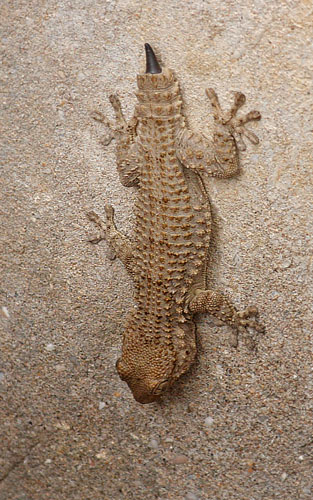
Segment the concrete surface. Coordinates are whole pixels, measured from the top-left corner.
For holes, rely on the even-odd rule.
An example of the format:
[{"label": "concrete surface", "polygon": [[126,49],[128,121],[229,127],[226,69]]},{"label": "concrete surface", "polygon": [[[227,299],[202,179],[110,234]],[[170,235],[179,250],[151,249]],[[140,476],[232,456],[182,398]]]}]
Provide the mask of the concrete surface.
[{"label": "concrete surface", "polygon": [[[0,370],[1,500],[77,500],[146,499],[171,500],[238,499],[243,500],[308,499],[313,497],[312,376],[312,3],[308,1],[189,0],[52,1],[42,2],[20,0],[3,3],[2,129],[3,155],[1,182],[1,365]],[[159,404],[140,406],[115,371],[125,316],[131,304],[131,285],[119,261],[108,261],[105,241],[94,247],[87,241],[94,228],[84,213],[91,207],[103,215],[105,199],[115,205],[119,226],[130,235],[133,220],[132,207],[136,191],[121,187],[116,174],[113,143],[106,149],[99,143],[106,130],[91,120],[90,112],[97,108],[112,118],[108,95],[117,90],[129,117],[134,106],[135,76],[144,63],[143,42],[150,42],[165,64],[174,69],[180,81],[190,125],[199,129],[212,124],[211,110],[204,93],[205,86],[216,88],[224,107],[231,106],[233,90],[241,90],[248,96],[245,110],[260,109],[263,121],[249,127],[260,137],[260,146],[249,145],[242,157],[242,174],[234,180],[209,180],[215,223],[211,277],[214,285],[230,294],[238,308],[257,303],[267,333],[259,339],[257,354],[250,354],[242,343],[236,351],[229,347],[229,329],[216,327],[209,317],[198,318],[199,356],[193,368]]]}]

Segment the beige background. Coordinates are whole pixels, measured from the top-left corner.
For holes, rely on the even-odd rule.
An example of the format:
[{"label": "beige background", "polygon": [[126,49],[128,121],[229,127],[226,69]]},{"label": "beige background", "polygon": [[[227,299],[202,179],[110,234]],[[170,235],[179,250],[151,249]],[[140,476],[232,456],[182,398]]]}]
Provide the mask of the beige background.
[{"label": "beige background", "polygon": [[[1,300],[0,432],[1,500],[171,499],[178,500],[234,499],[242,500],[309,499],[313,494],[312,465],[312,81],[312,3],[308,1],[174,1],[19,1],[2,4],[3,40],[2,92],[3,162],[1,180],[2,205]],[[120,263],[106,259],[106,242],[93,246],[87,242],[94,229],[84,213],[91,207],[104,216],[104,201],[114,204],[119,227],[131,235],[134,190],[121,187],[116,174],[113,143],[106,149],[99,143],[106,130],[91,120],[90,112],[97,108],[112,118],[108,95],[117,90],[129,117],[135,104],[136,74],[144,64],[143,42],[150,42],[164,63],[174,69],[181,85],[189,125],[202,130],[212,125],[211,110],[203,89],[215,87],[225,109],[232,103],[232,90],[241,90],[248,96],[245,111],[260,109],[262,121],[249,127],[261,138],[259,146],[250,145],[242,156],[242,173],[237,179],[209,181],[209,188],[214,214],[214,242],[212,248],[211,277],[215,285],[229,294],[239,308],[257,303],[267,333],[259,339],[257,354],[250,354],[242,343],[236,351],[229,347],[229,329],[217,327],[209,317],[198,318],[199,356],[193,368],[159,404],[141,406],[133,400],[127,387],[118,377],[114,365],[119,353],[125,315],[131,304],[131,285]]]}]

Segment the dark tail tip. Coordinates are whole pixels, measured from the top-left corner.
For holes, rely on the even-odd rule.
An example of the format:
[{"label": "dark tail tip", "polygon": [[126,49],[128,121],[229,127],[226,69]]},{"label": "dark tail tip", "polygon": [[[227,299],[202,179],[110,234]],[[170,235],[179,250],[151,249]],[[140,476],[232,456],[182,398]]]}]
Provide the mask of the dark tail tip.
[{"label": "dark tail tip", "polygon": [[163,72],[158,62],[153,50],[149,44],[145,42],[146,60],[146,73],[155,74]]}]

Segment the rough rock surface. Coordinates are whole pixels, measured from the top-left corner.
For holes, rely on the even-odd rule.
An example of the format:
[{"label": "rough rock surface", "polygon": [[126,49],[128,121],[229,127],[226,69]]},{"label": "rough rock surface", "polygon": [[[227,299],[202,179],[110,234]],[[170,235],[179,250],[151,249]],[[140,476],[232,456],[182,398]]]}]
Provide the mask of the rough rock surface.
[{"label": "rough rock surface", "polygon": [[[3,5],[2,127],[1,230],[0,500],[93,499],[203,500],[210,499],[308,499],[313,496],[312,465],[312,129],[312,7],[310,2],[228,1],[117,1],[37,2],[20,0]],[[232,89],[245,92],[249,106],[259,109],[263,117],[257,131],[261,144],[241,154],[242,173],[237,179],[210,181],[208,187],[212,201],[214,217],[211,281],[229,292],[238,307],[254,302],[258,307],[267,332],[259,341],[257,354],[251,354],[242,343],[236,351],[228,346],[229,329],[216,326],[209,317],[201,317],[198,328],[199,353],[196,364],[159,403],[145,406],[136,403],[115,370],[126,311],[131,307],[131,283],[120,262],[106,259],[107,243],[91,246],[87,239],[94,229],[85,214],[90,207],[102,215],[105,201],[115,206],[118,224],[132,234],[134,191],[121,187],[116,173],[113,144],[104,150],[100,143],[103,131],[89,116],[95,108],[110,116],[109,94],[118,91],[129,117],[135,103],[136,74],[144,62],[143,43],[149,41],[165,64],[176,71],[182,90],[186,113],[193,128],[212,127],[212,116],[203,89],[215,87],[225,108],[232,102]]]}]

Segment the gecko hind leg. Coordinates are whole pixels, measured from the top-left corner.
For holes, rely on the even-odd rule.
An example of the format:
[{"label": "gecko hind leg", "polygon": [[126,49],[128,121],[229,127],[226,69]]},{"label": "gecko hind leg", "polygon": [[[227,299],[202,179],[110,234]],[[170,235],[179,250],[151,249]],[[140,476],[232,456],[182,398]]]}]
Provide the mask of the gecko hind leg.
[{"label": "gecko hind leg", "polygon": [[242,333],[245,339],[246,344],[251,348],[255,348],[255,343],[250,334],[247,328],[251,328],[260,333],[264,333],[264,326],[259,323],[256,318],[258,314],[258,311],[256,307],[249,307],[242,311],[237,311],[225,295],[219,292],[211,290],[201,290],[197,289],[193,294],[186,305],[185,312],[198,313],[208,313],[232,327],[232,333],[230,341],[232,346],[236,347],[238,343],[238,334]]},{"label": "gecko hind leg", "polygon": [[136,117],[134,116],[127,122],[124,117],[122,110],[121,103],[117,95],[110,95],[109,99],[115,114],[115,124],[113,125],[101,112],[95,111],[92,113],[92,117],[97,121],[103,123],[107,129],[107,132],[101,141],[104,146],[106,146],[114,139],[116,139],[116,150],[117,168],[121,184],[127,187],[138,187],[139,183],[139,167],[138,167],[140,159],[138,151],[137,138],[137,127],[138,121]]},{"label": "gecko hind leg", "polygon": [[115,125],[112,124],[101,112],[97,111],[93,111],[91,115],[94,120],[104,124],[108,128],[108,133],[104,140],[102,141],[103,145],[108,145],[115,136],[116,133],[127,129],[127,124],[122,112],[121,103],[119,99],[116,95],[110,95],[109,98],[111,104],[114,110],[115,114]]},{"label": "gecko hind leg", "polygon": [[245,150],[246,148],[243,138],[244,136],[255,145],[259,142],[258,137],[252,132],[246,129],[245,124],[252,121],[261,119],[261,114],[257,111],[251,111],[241,117],[237,117],[237,112],[245,103],[245,95],[239,92],[235,92],[235,98],[230,110],[223,112],[217,95],[213,89],[207,89],[206,93],[211,102],[214,120],[214,127],[213,140],[211,141],[202,134],[193,132],[186,127],[178,140],[176,152],[179,160],[187,169],[195,170],[199,175],[204,172],[208,175],[219,178],[228,178],[237,174],[240,168],[238,150]]},{"label": "gecko hind leg", "polygon": [[241,117],[237,117],[237,111],[246,103],[246,98],[244,94],[240,92],[234,92],[234,102],[231,108],[228,112],[224,113],[221,108],[217,95],[213,89],[211,88],[206,89],[206,93],[211,102],[214,119],[218,123],[227,127],[235,139],[237,146],[240,151],[245,151],[246,146],[243,140],[242,136],[246,137],[249,141],[255,145],[259,143],[258,137],[252,132],[245,127],[245,124],[252,121],[257,121],[261,119],[261,115],[259,111],[254,110]]},{"label": "gecko hind leg", "polygon": [[102,137],[101,141],[100,141],[103,146],[107,146],[110,144],[114,137],[114,128],[111,122],[99,111],[94,111],[91,113],[91,117],[96,121],[104,124],[106,128],[106,132]]}]

